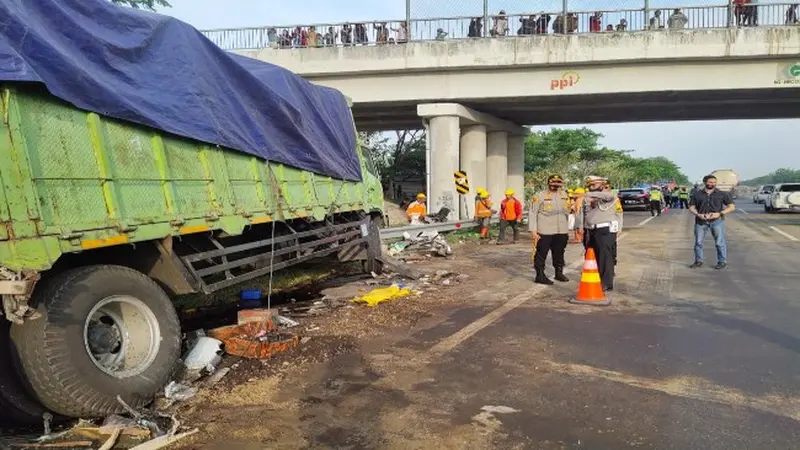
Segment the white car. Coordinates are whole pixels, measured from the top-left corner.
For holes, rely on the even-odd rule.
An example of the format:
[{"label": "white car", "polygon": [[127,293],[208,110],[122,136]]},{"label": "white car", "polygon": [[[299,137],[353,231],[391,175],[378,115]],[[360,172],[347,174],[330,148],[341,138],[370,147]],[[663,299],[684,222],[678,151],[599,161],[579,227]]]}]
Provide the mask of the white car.
[{"label": "white car", "polygon": [[800,181],[793,183],[783,183],[775,185],[774,190],[771,194],[767,196],[764,205],[765,212],[770,213],[775,213],[784,210],[800,211]]},{"label": "white car", "polygon": [[774,191],[774,185],[764,185],[759,187],[755,194],[753,199],[754,203],[761,204],[765,203],[767,197],[771,195]]}]

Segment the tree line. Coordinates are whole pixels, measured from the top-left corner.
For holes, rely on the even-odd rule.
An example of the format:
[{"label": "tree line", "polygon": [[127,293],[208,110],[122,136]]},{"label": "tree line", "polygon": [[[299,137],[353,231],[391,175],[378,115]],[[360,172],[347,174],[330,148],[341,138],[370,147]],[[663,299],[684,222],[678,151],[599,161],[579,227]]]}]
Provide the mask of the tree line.
[{"label": "tree line", "polygon": [[788,168],[780,168],[768,174],[758,177],[740,182],[741,185],[752,186],[756,186],[770,184],[774,184],[792,182],[800,182],[800,170]]},{"label": "tree line", "polygon": [[[612,149],[599,145],[603,135],[585,127],[580,129],[553,129],[532,134],[525,140],[525,166],[527,195],[536,190],[543,189],[547,176],[554,173],[561,174],[567,181],[569,187],[579,187],[586,176],[594,174],[608,177],[611,184],[616,188],[625,188],[640,183],[650,183],[662,181],[674,181],[679,184],[690,184],[688,178],[678,165],[664,156],[644,158],[633,156],[633,150]],[[389,197],[394,197],[395,185],[424,177],[426,171],[425,156],[425,135],[420,131],[397,131],[394,136],[376,132],[359,134],[362,146],[369,152],[380,174],[383,185]]]}]

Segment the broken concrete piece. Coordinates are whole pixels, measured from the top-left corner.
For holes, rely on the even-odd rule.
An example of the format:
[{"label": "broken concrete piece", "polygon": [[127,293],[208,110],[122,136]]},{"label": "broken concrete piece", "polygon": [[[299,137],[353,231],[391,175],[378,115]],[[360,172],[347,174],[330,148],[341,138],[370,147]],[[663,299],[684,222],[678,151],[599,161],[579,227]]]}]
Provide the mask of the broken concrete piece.
[{"label": "broken concrete piece", "polygon": [[217,384],[230,372],[231,368],[226,367],[217,371],[212,375],[205,381],[205,386],[211,387]]},{"label": "broken concrete piece", "polygon": [[190,371],[197,371],[205,369],[208,365],[215,366],[222,360],[220,355],[222,342],[212,337],[203,336],[198,338],[183,359],[185,367]]},{"label": "broken concrete piece", "polygon": [[293,320],[287,317],[277,315],[276,318],[279,325],[282,326],[289,328],[294,327],[300,325],[299,322]]},{"label": "broken concrete piece", "polygon": [[178,401],[184,401],[188,400],[192,398],[198,393],[198,389],[196,387],[192,387],[179,384],[172,380],[165,388],[165,397],[168,399]]},{"label": "broken concrete piece", "polygon": [[250,322],[272,322],[277,313],[269,309],[258,308],[254,309],[244,309],[237,312],[237,322],[239,326]]}]

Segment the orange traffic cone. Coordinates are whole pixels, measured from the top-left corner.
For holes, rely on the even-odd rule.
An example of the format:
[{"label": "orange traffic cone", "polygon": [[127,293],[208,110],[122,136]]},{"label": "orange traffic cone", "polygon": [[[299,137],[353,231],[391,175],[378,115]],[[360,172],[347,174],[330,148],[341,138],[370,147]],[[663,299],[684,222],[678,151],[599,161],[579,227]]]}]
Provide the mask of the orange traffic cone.
[{"label": "orange traffic cone", "polygon": [[586,304],[600,306],[606,306],[611,304],[611,299],[606,297],[603,291],[594,249],[590,247],[586,250],[585,260],[579,285],[577,296],[573,298],[570,298],[569,302],[575,304]]}]

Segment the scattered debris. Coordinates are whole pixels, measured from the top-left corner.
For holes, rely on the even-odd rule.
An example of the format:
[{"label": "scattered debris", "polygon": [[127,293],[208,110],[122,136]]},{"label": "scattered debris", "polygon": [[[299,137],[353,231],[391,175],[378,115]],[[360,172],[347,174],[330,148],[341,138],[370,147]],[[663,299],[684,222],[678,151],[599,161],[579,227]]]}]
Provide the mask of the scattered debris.
[{"label": "scattered debris", "polygon": [[197,433],[200,430],[196,428],[194,429],[183,433],[177,434],[171,433],[157,438],[132,448],[131,450],[156,450],[164,448],[177,442],[180,440]]},{"label": "scattered debris", "polygon": [[309,342],[311,339],[311,337],[307,336],[306,336],[302,338],[300,342],[301,344],[305,344]]},{"label": "scattered debris", "polygon": [[276,318],[277,320],[279,325],[282,326],[289,328],[295,327],[300,325],[300,323],[289,318],[283,316],[277,315]]},{"label": "scattered debris", "polygon": [[171,381],[165,388],[165,397],[170,400],[179,401],[185,401],[190,399],[195,396],[198,392],[198,388],[184,385]]},{"label": "scattered debris", "polygon": [[411,294],[411,290],[403,285],[394,284],[386,288],[378,288],[371,291],[364,296],[353,299],[353,303],[365,303],[371,307],[377,306],[379,303],[404,297]]},{"label": "scattered debris", "polygon": [[398,256],[402,259],[408,259],[408,256],[403,254],[415,249],[416,252],[431,255],[445,257],[452,255],[452,249],[444,237],[434,230],[420,232],[414,235],[406,232],[403,235],[404,240],[391,245],[388,252],[391,257]]},{"label": "scattered debris", "polygon": [[237,314],[237,321],[238,325],[242,325],[246,323],[255,322],[272,322],[274,318],[277,314],[272,310],[260,308],[253,309],[247,309],[239,310]]},{"label": "scattered debris", "polygon": [[25,443],[15,443],[9,444],[13,447],[22,448],[52,448],[75,449],[91,448],[95,443],[92,441],[64,441],[60,442],[47,442]]},{"label": "scattered debris", "polygon": [[205,382],[205,387],[212,387],[217,384],[230,372],[231,368],[230,367],[226,367],[217,371],[208,378]]},{"label": "scattered debris", "polygon": [[183,359],[185,368],[190,371],[200,371],[209,367],[213,368],[220,363],[222,358],[220,354],[222,342],[212,337],[202,336],[196,339]]},{"label": "scattered debris", "polygon": [[406,264],[391,257],[392,256],[383,255],[377,259],[384,264],[385,268],[390,270],[404,277],[414,280],[420,279],[422,275]]},{"label": "scattered debris", "polygon": [[277,333],[274,323],[270,322],[251,322],[240,325],[227,326],[208,331],[210,335],[222,341],[228,354],[254,359],[266,359],[276,353],[295,347],[299,342],[299,337]]}]

